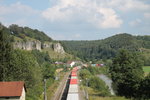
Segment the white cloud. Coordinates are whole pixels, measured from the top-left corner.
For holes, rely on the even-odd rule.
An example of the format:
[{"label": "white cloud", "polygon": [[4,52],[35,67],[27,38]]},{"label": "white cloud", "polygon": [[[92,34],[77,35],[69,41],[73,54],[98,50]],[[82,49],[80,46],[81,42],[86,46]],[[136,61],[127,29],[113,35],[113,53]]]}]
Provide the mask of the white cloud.
[{"label": "white cloud", "polygon": [[24,5],[19,2],[18,2],[14,4],[9,5],[11,6],[4,5],[6,6],[0,6],[0,13],[1,11],[0,15],[11,14],[9,13],[15,14],[16,13],[21,14],[19,13],[24,14],[28,14],[29,15],[38,13],[37,12],[37,11],[32,9],[31,7]]},{"label": "white cloud", "polygon": [[32,17],[39,14],[40,16],[40,12],[36,10],[35,10],[30,7],[26,5],[21,4],[20,2],[15,2],[17,3],[12,4],[8,6],[9,5],[1,5],[0,8],[0,17],[2,18],[1,22],[5,24],[5,22],[7,26],[13,23],[13,24],[26,25],[28,23],[30,23],[30,20],[35,20],[33,19],[32,18]]},{"label": "white cloud", "polygon": [[100,8],[99,10],[99,14],[102,14],[102,17],[101,18],[97,18],[96,17],[95,22],[97,22],[97,25],[98,23],[100,27],[105,28],[117,28],[121,26],[119,25],[121,25],[123,21],[120,19],[119,18],[115,11],[113,9],[109,8]]},{"label": "white cloud", "polygon": [[[50,8],[49,8],[43,12],[42,16],[43,14],[43,18],[44,17],[49,20],[52,21],[61,20],[65,20],[69,18],[71,11],[69,10],[63,11],[63,9],[60,9],[57,5],[56,7]],[[64,7],[64,9],[65,9],[65,8]]]},{"label": "white cloud", "polygon": [[[129,0],[126,4],[126,6],[124,6],[128,8],[127,9],[131,10],[131,9],[145,11],[146,10],[150,10],[150,5],[144,3],[140,0]],[[125,9],[126,9],[127,8],[125,8]]]},{"label": "white cloud", "polygon": [[99,0],[59,0],[57,4],[52,7],[49,8],[42,13],[43,17],[50,21],[50,22],[57,21],[64,21],[71,22],[75,20],[75,21],[79,21],[81,20],[85,22],[87,22],[96,26],[99,28],[116,28],[120,27],[123,22],[119,17],[115,11],[114,9],[107,7],[107,8],[102,6],[100,2],[96,2]]},{"label": "white cloud", "polygon": [[108,0],[109,2],[108,1],[106,5],[109,6],[114,7],[122,11],[149,11],[150,9],[150,5],[145,3],[141,0]]}]

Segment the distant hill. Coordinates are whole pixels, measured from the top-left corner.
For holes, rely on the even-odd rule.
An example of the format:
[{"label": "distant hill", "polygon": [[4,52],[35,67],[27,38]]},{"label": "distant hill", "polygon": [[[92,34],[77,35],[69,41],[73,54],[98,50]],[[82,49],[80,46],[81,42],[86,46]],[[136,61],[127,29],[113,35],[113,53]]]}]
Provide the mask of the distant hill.
[{"label": "distant hill", "polygon": [[[64,51],[63,47],[58,41],[54,41],[51,37],[48,36],[43,32],[36,29],[32,29],[28,27],[21,27],[17,25],[13,25],[15,24],[9,26],[8,28],[3,25],[0,22],[0,31],[2,31],[6,34],[10,35],[11,39],[10,37],[10,42],[12,42],[14,50],[15,49],[19,49],[31,51],[34,50],[39,50],[39,51],[48,53],[51,59],[60,60],[66,60],[75,58],[74,56],[69,54]],[[1,30],[2,29],[4,30]]]},{"label": "distant hill", "polygon": [[11,25],[7,28],[10,30],[11,34],[20,38],[25,39],[25,37],[29,37],[40,41],[42,42],[47,41],[51,42],[52,40],[53,39],[48,36],[43,32],[36,29],[32,29],[28,27],[21,27],[17,25],[13,24],[14,25]]},{"label": "distant hill", "polygon": [[140,48],[150,49],[150,36],[133,36],[129,34],[125,33],[121,33],[123,34],[118,34],[108,38],[102,40],[88,41],[61,41],[66,51],[67,52],[71,54],[75,55],[82,59],[89,61],[92,60],[107,59],[111,58],[115,56],[119,49],[126,49],[132,51],[136,51],[138,52],[143,49]]},{"label": "distant hill", "polygon": [[[84,41],[55,41],[43,32],[36,29],[32,29],[28,27],[21,27],[17,25],[10,25],[7,29],[5,26],[5,33],[7,33],[14,37],[14,38],[10,41],[15,42],[15,47],[17,48],[21,48],[27,50],[32,50],[36,49],[37,50],[48,51],[51,58],[61,58],[62,56],[62,59],[66,57],[70,58],[77,57],[86,61],[97,61],[101,59],[110,59],[114,57],[117,53],[119,49],[126,49],[135,52],[142,52],[145,57],[146,58],[144,58],[148,66],[149,65],[150,65],[150,40],[150,35],[144,36],[133,36],[130,34],[124,33],[115,35],[102,40]],[[2,25],[3,26],[4,25],[0,24],[0,29]],[[64,52],[65,50],[65,53],[62,53]],[[64,51],[63,49],[64,47]]]}]

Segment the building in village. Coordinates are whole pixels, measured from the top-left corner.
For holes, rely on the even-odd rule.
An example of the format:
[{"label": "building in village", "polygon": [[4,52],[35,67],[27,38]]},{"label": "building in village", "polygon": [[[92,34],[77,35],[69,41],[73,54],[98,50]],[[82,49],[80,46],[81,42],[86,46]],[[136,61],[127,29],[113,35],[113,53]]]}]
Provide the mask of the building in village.
[{"label": "building in village", "polygon": [[25,100],[25,96],[26,92],[25,83],[21,81],[16,81],[12,82],[0,82],[0,100]]},{"label": "building in village", "polygon": [[92,67],[103,67],[105,65],[103,64],[91,64]]},{"label": "building in village", "polygon": [[77,63],[74,61],[68,61],[67,64],[68,66],[72,67]]}]

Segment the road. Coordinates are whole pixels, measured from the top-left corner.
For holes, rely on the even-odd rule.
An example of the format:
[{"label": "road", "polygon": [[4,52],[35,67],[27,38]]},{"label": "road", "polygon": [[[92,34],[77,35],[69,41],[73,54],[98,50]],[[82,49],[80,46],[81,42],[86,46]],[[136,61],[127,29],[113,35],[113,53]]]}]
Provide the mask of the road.
[{"label": "road", "polygon": [[67,72],[64,77],[59,84],[59,86],[58,86],[53,98],[50,100],[61,100],[64,90],[66,86],[67,81],[70,74],[70,72]]}]

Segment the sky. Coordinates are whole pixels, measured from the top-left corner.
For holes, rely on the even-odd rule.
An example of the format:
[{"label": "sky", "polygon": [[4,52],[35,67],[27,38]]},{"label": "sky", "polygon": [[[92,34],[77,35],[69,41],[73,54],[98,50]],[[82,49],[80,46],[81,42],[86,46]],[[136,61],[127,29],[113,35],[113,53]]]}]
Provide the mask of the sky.
[{"label": "sky", "polygon": [[27,26],[34,29],[37,29],[44,32],[55,40],[94,40],[103,39],[111,36],[117,34],[124,33],[128,33],[134,35],[150,35],[150,0],[0,0],[0,21],[3,25],[8,26],[12,24],[16,24],[20,26]]}]

